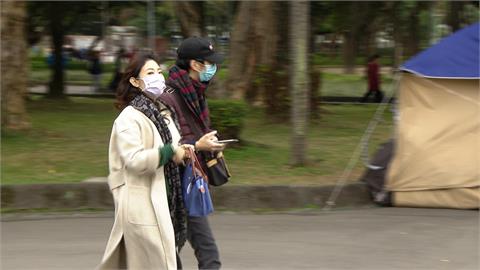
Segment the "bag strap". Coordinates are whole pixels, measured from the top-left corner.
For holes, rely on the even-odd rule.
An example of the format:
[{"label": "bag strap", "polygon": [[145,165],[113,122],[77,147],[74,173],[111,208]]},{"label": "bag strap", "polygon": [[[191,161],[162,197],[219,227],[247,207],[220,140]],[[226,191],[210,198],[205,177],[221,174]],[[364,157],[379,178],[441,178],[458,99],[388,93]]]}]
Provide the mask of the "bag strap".
[{"label": "bag strap", "polygon": [[204,171],[193,149],[188,148],[189,154],[192,164],[192,170],[195,176],[201,176],[204,180],[208,182],[208,177],[206,173]]}]

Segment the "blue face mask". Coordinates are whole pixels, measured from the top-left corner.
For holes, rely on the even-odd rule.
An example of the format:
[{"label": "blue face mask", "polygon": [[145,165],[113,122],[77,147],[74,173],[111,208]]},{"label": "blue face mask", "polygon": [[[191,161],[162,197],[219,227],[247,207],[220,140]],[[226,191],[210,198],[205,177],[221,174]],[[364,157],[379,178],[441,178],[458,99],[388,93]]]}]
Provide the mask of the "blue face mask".
[{"label": "blue face mask", "polygon": [[201,72],[200,71],[199,77],[200,75],[200,81],[203,82],[207,82],[211,80],[215,74],[217,70],[217,68],[216,64],[212,64],[210,65],[205,65],[205,70]]}]

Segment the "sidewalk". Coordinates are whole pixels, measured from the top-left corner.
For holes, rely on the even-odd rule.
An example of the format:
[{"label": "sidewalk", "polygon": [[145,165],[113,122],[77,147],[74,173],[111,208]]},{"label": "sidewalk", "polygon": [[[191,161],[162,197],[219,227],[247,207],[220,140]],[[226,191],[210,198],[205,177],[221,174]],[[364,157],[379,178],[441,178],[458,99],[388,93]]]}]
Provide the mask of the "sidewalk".
[{"label": "sidewalk", "polygon": [[[342,67],[334,66],[328,67],[330,66],[324,66],[320,68],[322,72],[328,73],[339,74],[345,74],[344,72],[344,68]],[[383,75],[392,75],[393,67],[387,66],[383,66],[381,67],[380,68],[380,73]],[[355,66],[353,74],[358,75],[365,75],[365,66]]]},{"label": "sidewalk", "polygon": [[[114,93],[107,90],[99,92],[95,92],[91,86],[83,85],[65,85],[65,93],[66,95],[75,96],[85,96],[92,97],[90,96],[107,97],[113,97]],[[48,86],[46,85],[38,85],[34,86],[30,86],[28,90],[30,94],[47,94],[48,90]]]},{"label": "sidewalk", "polygon": [[[65,94],[70,96],[85,97],[91,97],[112,98],[115,96],[113,92],[105,91],[98,92],[94,92],[90,86],[70,85],[66,85],[66,90]],[[352,97],[338,96],[322,96],[320,103],[343,104],[364,104],[359,101],[361,96]],[[47,94],[48,89],[46,85],[38,85],[29,87],[29,94],[38,94],[43,95]],[[372,104],[374,103],[371,99],[366,104]]]}]

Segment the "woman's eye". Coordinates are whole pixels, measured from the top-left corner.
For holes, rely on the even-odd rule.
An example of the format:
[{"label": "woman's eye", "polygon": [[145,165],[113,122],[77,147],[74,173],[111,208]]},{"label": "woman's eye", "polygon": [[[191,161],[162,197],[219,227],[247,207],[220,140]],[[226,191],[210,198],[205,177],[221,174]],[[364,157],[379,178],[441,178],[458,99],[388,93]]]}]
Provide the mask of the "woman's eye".
[{"label": "woman's eye", "polygon": [[151,75],[155,74],[153,73],[155,72],[149,72],[146,74]]}]

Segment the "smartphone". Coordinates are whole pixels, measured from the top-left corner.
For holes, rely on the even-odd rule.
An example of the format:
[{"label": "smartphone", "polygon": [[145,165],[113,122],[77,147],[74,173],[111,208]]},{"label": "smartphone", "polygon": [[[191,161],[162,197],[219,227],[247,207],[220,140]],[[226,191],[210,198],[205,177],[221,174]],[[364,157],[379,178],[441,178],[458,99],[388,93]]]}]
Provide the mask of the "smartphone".
[{"label": "smartphone", "polygon": [[217,141],[217,143],[224,144],[239,142],[239,140],[237,139],[229,139],[225,140],[221,140]]}]

